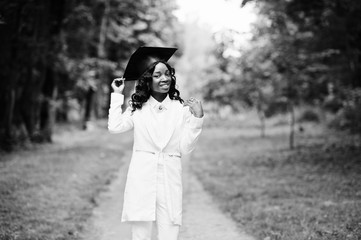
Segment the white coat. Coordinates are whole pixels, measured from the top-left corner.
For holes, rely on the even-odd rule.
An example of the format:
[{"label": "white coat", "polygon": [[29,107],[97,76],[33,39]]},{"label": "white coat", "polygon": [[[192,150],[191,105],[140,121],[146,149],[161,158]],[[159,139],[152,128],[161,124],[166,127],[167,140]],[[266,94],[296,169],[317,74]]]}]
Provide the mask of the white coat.
[{"label": "white coat", "polygon": [[193,150],[201,132],[203,123],[203,118],[196,118],[189,112],[189,107],[185,107],[177,100],[171,100],[168,95],[161,105],[166,108],[167,120],[163,127],[162,140],[156,131],[158,122],[155,121],[155,114],[157,114],[159,103],[151,97],[145,104],[144,102],[142,109],[131,112],[130,106],[122,113],[121,107],[124,102],[124,95],[112,92],[109,113],[108,128],[111,133],[120,133],[134,129],[134,139],[133,152],[128,171],[125,189],[122,217],[122,221],[156,221],[156,196],[157,166],[158,162],[162,160],[165,166],[164,171],[166,199],[170,218],[174,224],[182,225],[182,174],[181,155],[190,153]]}]

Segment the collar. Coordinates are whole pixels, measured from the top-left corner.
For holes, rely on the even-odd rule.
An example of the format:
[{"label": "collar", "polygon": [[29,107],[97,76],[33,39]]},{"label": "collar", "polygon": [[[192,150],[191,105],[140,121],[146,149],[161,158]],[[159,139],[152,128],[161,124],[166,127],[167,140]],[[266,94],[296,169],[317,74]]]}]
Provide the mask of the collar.
[{"label": "collar", "polygon": [[160,109],[158,108],[162,107],[164,109],[169,109],[169,106],[171,102],[171,98],[170,100],[169,95],[167,95],[165,99],[161,102],[159,102],[154,98],[151,96],[149,98],[147,102],[149,103],[152,108]]}]

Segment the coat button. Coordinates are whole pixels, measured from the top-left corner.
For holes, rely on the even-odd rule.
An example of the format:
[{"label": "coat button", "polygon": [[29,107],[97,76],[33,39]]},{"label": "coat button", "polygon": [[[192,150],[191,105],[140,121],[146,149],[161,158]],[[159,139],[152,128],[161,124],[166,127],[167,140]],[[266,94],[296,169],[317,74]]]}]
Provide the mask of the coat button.
[{"label": "coat button", "polygon": [[159,110],[162,110],[164,108],[161,106],[159,106]]}]

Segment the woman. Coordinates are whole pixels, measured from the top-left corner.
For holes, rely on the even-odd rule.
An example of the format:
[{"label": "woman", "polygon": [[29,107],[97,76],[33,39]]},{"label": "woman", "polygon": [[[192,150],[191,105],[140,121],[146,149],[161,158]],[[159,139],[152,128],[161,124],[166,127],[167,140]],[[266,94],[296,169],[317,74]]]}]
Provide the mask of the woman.
[{"label": "woman", "polygon": [[[177,240],[179,232],[179,228],[182,222],[182,176],[181,159],[182,155],[190,153],[194,148],[202,129],[203,121],[203,110],[200,100],[192,98],[184,102],[180,97],[180,92],[176,88],[175,70],[166,62],[176,50],[167,48],[156,48],[142,47],[135,52],[129,61],[124,74],[125,78],[115,79],[112,84],[113,90],[109,112],[108,128],[111,133],[119,133],[134,129],[134,141],[132,157],[129,166],[125,190],[122,217],[122,221],[132,221],[132,240],[151,240],[152,224],[156,220],[158,234],[158,240]],[[124,87],[124,80],[138,80],[135,92],[131,97],[130,106],[122,113],[121,105],[125,102],[122,94]],[[116,83],[120,81],[120,85]]]}]

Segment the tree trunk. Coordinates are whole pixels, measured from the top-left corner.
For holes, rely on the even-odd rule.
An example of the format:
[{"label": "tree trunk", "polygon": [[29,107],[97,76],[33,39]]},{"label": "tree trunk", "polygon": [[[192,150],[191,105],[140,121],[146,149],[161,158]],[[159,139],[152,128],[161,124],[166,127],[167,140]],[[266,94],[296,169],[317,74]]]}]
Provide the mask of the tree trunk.
[{"label": "tree trunk", "polygon": [[104,10],[101,21],[99,33],[99,40],[97,48],[97,53],[98,57],[102,59],[106,58],[105,44],[107,27],[108,21],[108,17],[110,9],[109,2],[109,0],[105,0],[104,3]]},{"label": "tree trunk", "polygon": [[294,149],[294,143],[295,127],[295,120],[294,105],[292,100],[289,100],[289,104],[290,120],[290,128],[289,141],[289,145],[290,149]]},{"label": "tree trunk", "polygon": [[264,138],[265,136],[266,123],[265,122],[265,98],[263,93],[261,89],[259,88],[257,88],[257,111],[260,122],[261,137]]},{"label": "tree trunk", "polygon": [[294,75],[290,72],[289,71],[287,75],[288,91],[288,95],[287,99],[288,103],[288,109],[290,116],[290,124],[289,143],[289,147],[290,149],[294,149],[294,145],[295,125],[295,119],[294,106],[296,97],[296,90],[294,86]]},{"label": "tree trunk", "polygon": [[52,138],[53,129],[55,122],[56,107],[55,104],[57,97],[57,88],[56,73],[52,69],[48,68],[47,73],[46,80],[44,84],[42,93],[44,97],[43,97],[41,105],[40,120],[40,137],[39,142],[52,142]]},{"label": "tree trunk", "polygon": [[7,111],[3,112],[5,113],[5,129],[4,136],[1,137],[4,138],[0,140],[2,140],[1,146],[6,150],[10,151],[12,148],[13,143],[12,143],[14,139],[13,140],[12,125],[14,112],[15,100],[15,90],[13,89],[12,88],[8,94],[8,98],[7,96],[6,99],[8,102],[8,103],[5,109]]},{"label": "tree trunk", "polygon": [[90,119],[91,115],[92,103],[94,94],[94,90],[90,87],[87,92],[85,98],[85,109],[83,123],[83,130],[87,130],[88,126],[88,123]]},{"label": "tree trunk", "polygon": [[265,117],[264,111],[260,110],[258,110],[258,115],[260,122],[261,137],[264,138],[266,136],[265,133],[266,126]]}]

